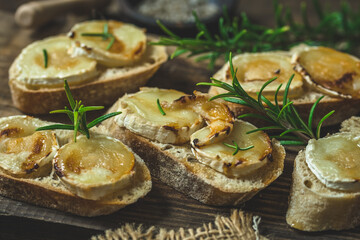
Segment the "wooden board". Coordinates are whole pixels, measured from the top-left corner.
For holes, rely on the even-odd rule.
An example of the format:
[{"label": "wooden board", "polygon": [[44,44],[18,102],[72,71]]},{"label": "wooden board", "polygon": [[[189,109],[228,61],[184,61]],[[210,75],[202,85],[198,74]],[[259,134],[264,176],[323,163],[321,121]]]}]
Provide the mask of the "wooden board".
[{"label": "wooden board", "polygon": [[[54,210],[46,209],[0,197],[0,239],[44,239],[69,239],[87,238],[99,230],[104,230],[110,228],[115,228],[126,222],[132,222],[149,226],[153,225],[169,229],[183,227],[196,227],[213,220],[217,214],[229,216],[231,207],[213,207],[202,204],[178,192],[154,179],[153,189],[145,198],[130,206],[111,215],[91,218],[80,217]],[[286,158],[284,173],[272,184],[249,201],[238,207],[243,210],[261,216],[260,232],[272,239],[360,239],[360,228],[340,232],[332,231],[317,233],[304,233],[290,228],[285,221],[293,162],[296,152],[289,151]],[[69,17],[35,31],[20,29],[14,23],[11,12],[0,11],[0,117],[21,114],[12,104],[10,92],[7,82],[8,78],[8,69],[11,63],[24,46],[36,40],[48,36],[68,31],[71,25],[82,18]],[[181,58],[167,62],[149,82],[148,85],[166,88],[174,88],[190,93],[195,89],[206,90],[195,86],[196,82],[207,81],[211,75],[205,64],[198,64],[186,59]],[[27,226],[41,226],[41,222],[46,226],[57,226],[50,229],[46,227],[41,229],[41,234],[31,235],[31,231],[35,232],[40,231]],[[49,120],[62,121],[61,117],[43,115],[38,117]],[[24,235],[16,232],[18,228],[26,228],[30,235]],[[326,131],[336,131],[338,127],[327,128]],[[80,234],[73,233],[76,228],[82,229]],[[16,224],[16,228],[10,224]]]}]

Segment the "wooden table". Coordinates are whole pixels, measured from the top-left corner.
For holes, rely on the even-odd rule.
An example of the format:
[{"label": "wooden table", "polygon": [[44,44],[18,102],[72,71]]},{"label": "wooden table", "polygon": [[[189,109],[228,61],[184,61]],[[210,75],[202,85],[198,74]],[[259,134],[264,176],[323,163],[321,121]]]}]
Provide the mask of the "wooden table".
[{"label": "wooden table", "polygon": [[[53,210],[41,208],[5,198],[0,196],[0,239],[85,239],[94,234],[98,234],[109,228],[115,228],[126,222],[132,222],[149,226],[153,225],[173,229],[181,227],[197,227],[205,223],[213,221],[217,214],[229,216],[231,207],[213,207],[204,205],[178,192],[154,179],[153,189],[147,196],[136,203],[108,216],[89,218],[79,217]],[[261,216],[260,233],[272,239],[360,239],[360,229],[355,229],[337,232],[329,231],[318,233],[306,233],[292,229],[287,225],[285,221],[293,162],[296,152],[288,151],[285,163],[284,173],[272,184],[249,201],[238,207],[243,210]],[[73,24],[83,18],[72,16],[57,20],[46,26],[36,30],[19,29],[14,22],[13,14],[20,1],[14,3],[4,0],[0,0],[0,117],[21,114],[12,104],[10,92],[7,82],[8,78],[8,70],[11,63],[23,47],[36,40],[52,35],[68,31]],[[206,65],[194,63],[190,60],[181,58],[167,62],[150,81],[147,85],[168,88],[175,88],[190,93],[193,89],[206,90],[195,87],[195,82],[207,81],[213,72],[206,69]],[[44,115],[38,117],[62,122],[62,118]],[[338,125],[324,130],[327,131],[337,131]]]}]

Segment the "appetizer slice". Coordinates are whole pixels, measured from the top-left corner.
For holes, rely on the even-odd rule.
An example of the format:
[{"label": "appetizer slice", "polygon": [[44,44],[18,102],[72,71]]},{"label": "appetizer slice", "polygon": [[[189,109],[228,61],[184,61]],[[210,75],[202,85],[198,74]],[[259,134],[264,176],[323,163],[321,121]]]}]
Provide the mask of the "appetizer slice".
[{"label": "appetizer slice", "polygon": [[61,147],[54,159],[54,168],[56,173],[67,188],[75,194],[83,198],[97,200],[102,198],[110,194],[118,194],[123,189],[128,187],[131,183],[135,173],[134,165],[135,163],[135,158],[132,152],[126,146],[116,139],[102,135],[93,135],[88,140],[83,134],[77,138],[77,141],[68,143]]},{"label": "appetizer slice", "polygon": [[10,74],[12,79],[15,79],[24,84],[31,89],[61,87],[65,77],[70,84],[80,84],[94,79],[99,73],[96,68],[96,61],[83,56],[73,57],[68,54],[68,49],[70,48],[72,41],[65,36],[57,36],[55,37],[50,37],[43,40],[37,41],[24,48],[16,61],[16,65],[12,67]]},{"label": "appetizer slice", "polygon": [[307,84],[315,90],[334,97],[351,98],[360,98],[360,60],[351,55],[337,51],[333,49],[325,47],[312,47],[304,45],[301,45],[292,49],[294,53],[292,60],[295,65],[296,63],[295,70],[302,74],[302,75]]},{"label": "appetizer slice", "polygon": [[[173,90],[143,88],[140,92],[120,98],[108,112],[122,111],[122,114],[117,116],[112,120],[104,122],[102,126],[106,128],[112,136],[118,138],[130,147],[142,158],[147,159],[147,163],[153,175],[165,183],[186,194],[204,203],[212,205],[237,205],[249,199],[272,182],[281,174],[285,155],[284,148],[276,141],[270,141],[268,136],[262,131],[250,134],[246,133],[255,129],[254,125],[241,121],[235,121],[234,116],[222,100],[209,101],[209,95],[195,92],[191,95],[182,95]],[[154,133],[169,131],[168,135],[172,138],[162,137],[155,137],[147,131],[151,123],[157,126],[150,126]],[[132,117],[135,113],[138,118]],[[136,124],[137,131],[133,130]]]},{"label": "appetizer slice", "polygon": [[300,151],[295,160],[293,175],[293,181],[290,193],[289,204],[286,216],[286,221],[292,227],[304,231],[316,231],[349,229],[358,226],[360,222],[359,216],[360,212],[359,204],[360,200],[359,181],[360,158],[359,135],[355,135],[351,133],[340,133],[317,140],[310,140],[309,144],[304,151]]},{"label": "appetizer slice", "polygon": [[75,41],[75,43],[70,51],[73,56],[87,56],[98,61],[100,63],[109,67],[117,67],[131,65],[135,62],[140,59],[146,48],[146,37],[144,29],[139,28],[133,25],[115,21],[87,21],[75,25],[71,30],[69,37]]},{"label": "appetizer slice", "polygon": [[[247,93],[252,96],[256,96],[256,93],[259,92],[263,84],[267,81],[277,76],[277,79],[270,84],[264,89],[263,94],[265,96],[272,100],[280,84],[283,84],[278,93],[279,97],[283,95],[285,88],[287,82],[292,75],[295,74],[289,89],[289,97],[293,98],[303,95],[303,83],[301,75],[295,72],[291,63],[291,57],[285,52],[265,52],[263,53],[246,53],[237,55],[232,59],[234,68],[238,81]],[[215,79],[231,84],[232,80],[230,65],[228,62],[214,76]],[[225,92],[219,88],[211,87],[208,93],[215,95]]]},{"label": "appetizer slice", "polygon": [[11,117],[3,118],[0,121],[0,169],[13,176],[18,177],[31,178],[45,176],[50,173],[52,160],[59,146],[54,133],[51,131],[35,132],[36,128],[43,126],[46,122],[27,116],[15,116]]}]

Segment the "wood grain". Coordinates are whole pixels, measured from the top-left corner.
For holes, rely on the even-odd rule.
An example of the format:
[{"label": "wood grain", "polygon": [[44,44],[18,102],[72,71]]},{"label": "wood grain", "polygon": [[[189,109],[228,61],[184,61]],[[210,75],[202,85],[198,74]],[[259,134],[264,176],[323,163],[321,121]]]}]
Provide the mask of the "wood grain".
[{"label": "wood grain", "polygon": [[[204,205],[178,192],[155,179],[153,189],[147,196],[136,203],[111,215],[91,218],[80,217],[54,210],[46,209],[1,197],[0,198],[0,239],[83,239],[88,238],[92,235],[109,228],[115,228],[126,222],[132,222],[146,226],[153,225],[170,229],[176,229],[180,227],[196,227],[213,220],[217,214],[229,216],[231,207],[214,207]],[[285,217],[291,180],[292,165],[297,151],[288,151],[286,159],[284,173],[272,184],[249,201],[238,208],[262,217],[260,228],[261,234],[273,239],[360,239],[360,228],[340,232],[332,231],[317,233],[304,233],[290,228],[285,221]],[[83,19],[76,17],[70,16],[37,30],[20,29],[15,25],[11,11],[0,10],[0,117],[22,114],[12,105],[10,91],[7,84],[8,76],[8,69],[12,61],[26,45],[38,39],[48,36],[68,31],[72,24]],[[195,89],[203,91],[207,89],[194,86],[197,82],[208,81],[212,72],[207,69],[205,64],[199,64],[187,59],[180,58],[167,62],[150,81],[147,85],[168,88],[174,88],[190,93]],[[64,120],[60,117],[46,115],[37,117],[49,120],[58,121]],[[332,132],[338,130],[338,126],[324,130]]]}]

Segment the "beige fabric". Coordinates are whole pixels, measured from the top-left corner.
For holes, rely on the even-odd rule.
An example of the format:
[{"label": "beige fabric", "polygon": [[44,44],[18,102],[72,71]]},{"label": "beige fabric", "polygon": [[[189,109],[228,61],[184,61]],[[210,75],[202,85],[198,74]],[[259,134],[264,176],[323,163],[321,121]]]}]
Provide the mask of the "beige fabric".
[{"label": "beige fabric", "polygon": [[133,224],[126,224],[115,230],[106,230],[104,235],[93,236],[90,240],[118,240],[122,239],[143,240],[150,240],[154,239],[159,240],[195,240],[199,239],[204,240],[233,239],[240,240],[249,240],[253,239],[260,240],[265,240],[266,238],[260,235],[258,231],[258,226],[261,218],[257,216],[252,217],[252,215],[238,210],[233,210],[230,217],[217,216],[214,222],[206,224],[196,229],[187,229],[181,228],[177,230],[168,230],[161,228],[160,229],[153,226],[147,229],[143,229],[142,225],[136,226]]}]

